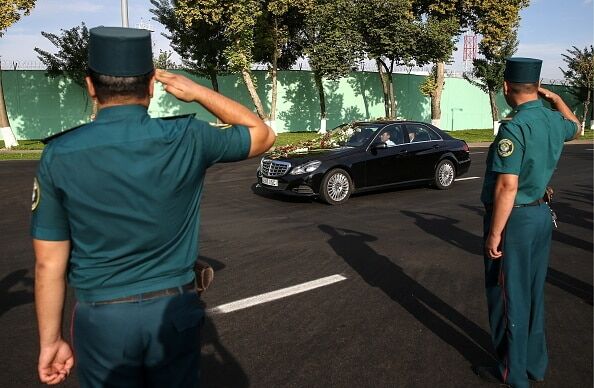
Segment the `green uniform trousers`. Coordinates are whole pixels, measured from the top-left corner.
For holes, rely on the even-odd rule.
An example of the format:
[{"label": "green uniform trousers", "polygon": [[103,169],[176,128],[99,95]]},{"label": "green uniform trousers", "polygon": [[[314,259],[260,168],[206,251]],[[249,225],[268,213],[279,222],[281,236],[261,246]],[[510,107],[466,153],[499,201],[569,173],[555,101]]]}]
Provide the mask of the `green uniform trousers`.
[{"label": "green uniform trousers", "polygon": [[[548,360],[545,332],[544,290],[550,252],[552,225],[550,210],[546,203],[535,206],[514,207],[505,228],[502,238],[503,257],[495,261],[485,256],[485,282],[492,339],[497,354],[502,381],[516,388],[529,388],[529,379],[543,380],[546,371]],[[491,211],[487,211],[484,220],[484,238],[488,235],[491,219]]]},{"label": "green uniform trousers", "polygon": [[189,291],[182,294],[124,303],[108,304],[78,302],[73,313],[72,333],[77,373],[81,387],[114,387],[129,388],[152,387],[168,387],[191,388],[199,387],[200,331],[204,317],[204,311],[196,291]]}]

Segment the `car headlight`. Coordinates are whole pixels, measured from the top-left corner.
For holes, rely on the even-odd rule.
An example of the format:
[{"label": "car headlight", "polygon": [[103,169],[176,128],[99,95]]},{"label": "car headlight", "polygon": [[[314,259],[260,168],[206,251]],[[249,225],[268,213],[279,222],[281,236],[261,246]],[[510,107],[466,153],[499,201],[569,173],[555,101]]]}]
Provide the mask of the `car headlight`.
[{"label": "car headlight", "polygon": [[292,175],[297,175],[301,174],[310,173],[314,171],[320,166],[322,162],[320,161],[314,160],[295,167],[290,173]]}]

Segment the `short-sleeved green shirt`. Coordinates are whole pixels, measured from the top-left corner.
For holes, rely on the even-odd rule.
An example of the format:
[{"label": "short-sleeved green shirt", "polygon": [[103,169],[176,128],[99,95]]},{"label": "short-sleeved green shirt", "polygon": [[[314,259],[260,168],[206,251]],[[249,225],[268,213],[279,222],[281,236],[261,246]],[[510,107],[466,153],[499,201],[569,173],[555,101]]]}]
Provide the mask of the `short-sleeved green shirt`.
[{"label": "short-sleeved green shirt", "polygon": [[152,119],[144,106],[124,105],[101,109],[95,121],[54,139],[45,147],[36,176],[31,231],[35,239],[57,241],[70,240],[72,245],[67,277],[79,300],[89,302],[107,300],[186,284],[194,278],[193,266],[198,254],[199,212],[205,169],[217,162],[235,161],[247,158],[251,140],[248,128],[241,126],[218,128],[196,119],[191,115],[168,119]]},{"label": "short-sleeved green shirt", "polygon": [[558,112],[544,107],[541,100],[534,100],[518,106],[511,114],[511,119],[501,124],[498,134],[489,149],[485,176],[480,200],[485,204],[493,204],[493,192],[498,173],[518,175],[519,184],[518,190],[515,200],[515,204],[525,204],[533,202],[543,196],[546,186],[549,182],[560,157],[564,142],[572,139],[578,129],[575,122],[566,119]]}]

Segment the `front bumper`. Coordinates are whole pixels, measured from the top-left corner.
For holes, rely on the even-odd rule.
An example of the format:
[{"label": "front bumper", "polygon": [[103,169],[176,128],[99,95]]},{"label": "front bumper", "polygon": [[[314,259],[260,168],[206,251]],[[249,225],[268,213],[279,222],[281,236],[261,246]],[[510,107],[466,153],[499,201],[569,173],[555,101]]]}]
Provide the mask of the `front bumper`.
[{"label": "front bumper", "polygon": [[[318,191],[319,183],[317,186],[316,183],[315,174],[301,175],[288,175],[272,177],[263,176],[259,168],[257,172],[258,187],[265,189],[272,192],[276,192],[288,195],[292,195],[309,197],[318,195]],[[263,182],[263,178],[271,180],[277,183],[277,185],[271,185],[269,180],[265,183]]]}]

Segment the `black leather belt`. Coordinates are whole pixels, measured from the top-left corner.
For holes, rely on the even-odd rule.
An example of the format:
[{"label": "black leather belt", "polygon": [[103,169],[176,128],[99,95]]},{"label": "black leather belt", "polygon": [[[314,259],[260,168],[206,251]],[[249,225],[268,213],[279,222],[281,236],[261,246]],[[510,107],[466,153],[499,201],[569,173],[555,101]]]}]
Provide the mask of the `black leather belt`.
[{"label": "black leather belt", "polygon": [[180,287],[173,287],[165,289],[143,293],[125,297],[102,301],[95,302],[91,303],[95,305],[111,304],[126,303],[153,299],[166,296],[178,295],[188,291],[195,290],[195,282],[191,282]]},{"label": "black leather belt", "polygon": [[527,204],[520,204],[512,206],[515,208],[518,208],[532,206],[537,206],[542,204],[546,202],[541,198],[539,198],[539,199]]},{"label": "black leather belt", "polygon": [[[532,202],[525,204],[521,204],[513,205],[513,208],[519,208],[533,206],[537,206],[545,203],[544,199],[540,198]],[[485,208],[487,211],[491,211],[493,208],[493,204],[484,204]]]}]

